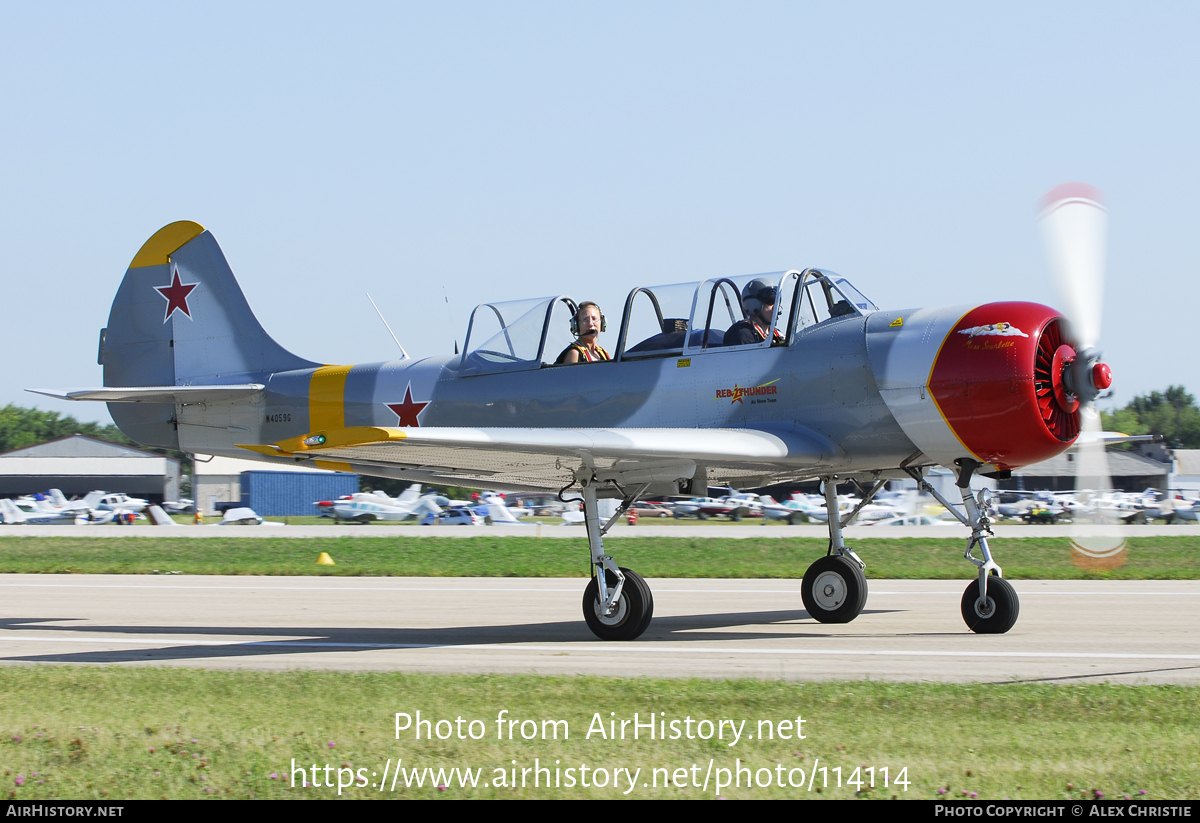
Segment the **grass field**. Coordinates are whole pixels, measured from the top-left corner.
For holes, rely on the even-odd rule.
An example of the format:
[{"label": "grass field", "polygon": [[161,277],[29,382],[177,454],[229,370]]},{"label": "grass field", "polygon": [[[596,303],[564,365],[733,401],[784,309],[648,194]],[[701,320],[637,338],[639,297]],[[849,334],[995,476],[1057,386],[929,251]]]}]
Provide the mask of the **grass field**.
[{"label": "grass field", "polygon": [[[630,797],[714,797],[716,776],[731,781],[739,764],[772,787],[722,787],[721,796],[848,798],[869,785],[872,766],[876,786],[859,797],[955,798],[973,792],[982,798],[1084,798],[1100,790],[1105,797],[1194,798],[1200,796],[1200,723],[1197,688],[1174,687],[1003,685],[911,685],[864,682],[804,684],[770,682],[379,674],[222,672],[193,670],[9,667],[0,669],[0,761],[6,793],[18,798],[336,797],[339,768],[343,784],[361,776],[369,785],[343,789],[343,797],[621,797],[639,768]],[[678,720],[695,738],[630,740],[586,735],[595,718],[632,720],[634,712]],[[451,720],[450,740],[416,740],[411,729],[396,738],[394,713],[419,711],[422,719]],[[376,786],[389,758],[392,777],[396,766],[435,769],[418,789],[408,771],[381,793]],[[746,722],[738,743],[725,725],[722,739],[699,739],[706,728],[685,719]],[[335,788],[292,785],[292,759],[325,784],[325,763]],[[539,765],[562,769],[558,788],[532,787],[533,772],[520,773]],[[438,780],[438,769],[479,768],[476,788],[460,786],[461,775]],[[602,770],[610,786],[582,788],[579,766]],[[568,739],[542,739],[542,720],[566,720]],[[496,740],[496,717],[502,709],[516,722],[512,739]],[[517,788],[493,786],[497,769],[515,770]],[[519,739],[522,720],[536,720],[536,740]],[[760,722],[771,721],[775,739],[759,739]],[[909,784],[882,786],[883,770]],[[455,720],[462,717],[464,738],[474,732],[483,739],[459,739]],[[576,787],[566,788],[566,768],[575,768]],[[806,739],[794,739],[797,716]],[[692,784],[702,783],[712,762],[708,790]]]},{"label": "grass field", "polygon": [[[137,539],[133,540],[56,537],[6,537],[0,540],[0,573],[158,573],[276,575],[584,577],[588,572],[585,540],[537,539],[531,536],[463,539],[411,537],[400,534],[388,537],[272,538]],[[744,540],[715,538],[611,538],[604,544],[619,563],[648,577],[703,578],[798,578],[826,549],[826,540],[805,538]],[[1200,579],[1200,539],[1189,537],[1149,537],[1129,539],[1129,562],[1120,569],[1103,573],[1085,571],[1072,565],[1067,540],[1060,538],[995,539],[991,546],[1007,577],[1018,579]],[[958,540],[912,538],[851,541],[867,565],[867,577],[893,579],[955,579],[968,577],[972,569],[961,557],[963,546]],[[319,552],[328,552],[337,564],[332,567],[315,565]]]}]

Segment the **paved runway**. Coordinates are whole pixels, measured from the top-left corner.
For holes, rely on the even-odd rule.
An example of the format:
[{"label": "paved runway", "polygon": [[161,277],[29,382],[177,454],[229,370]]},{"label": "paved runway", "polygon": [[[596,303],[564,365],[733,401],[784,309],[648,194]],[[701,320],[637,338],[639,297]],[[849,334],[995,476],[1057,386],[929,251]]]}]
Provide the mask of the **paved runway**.
[{"label": "paved runway", "polygon": [[1006,682],[1010,681],[1200,683],[1200,581],[1014,581],[1022,602],[1020,620],[1007,636],[979,636],[967,632],[958,611],[966,581],[872,581],[865,612],[850,625],[819,625],[802,611],[798,580],[651,580],[656,616],[646,635],[632,643],[601,643],[589,633],[581,617],[583,579],[209,577],[0,575],[0,662],[191,666],[211,668],[383,670],[418,672],[578,674],[634,676]]},{"label": "paved runway", "polygon": [[[173,538],[256,538],[416,537],[493,538],[499,536],[529,536],[586,540],[585,532],[581,526],[537,525],[478,527],[423,527],[413,524],[379,524],[366,525],[292,525],[282,529],[271,527],[221,527],[217,526],[162,528],[145,525],[129,528],[110,526],[41,525],[37,526],[11,525],[0,527],[0,537]],[[771,539],[805,537],[823,539],[828,537],[827,525],[765,525],[761,522],[707,524],[691,521],[665,525],[644,518],[637,526],[613,525],[607,537],[645,537]],[[1002,524],[994,527],[995,536],[1002,538],[1068,538],[1081,535],[1132,537],[1183,537],[1200,538],[1200,525],[1156,524],[1132,526],[1093,525],[1024,525]],[[852,526],[844,530],[847,539],[940,538],[966,540],[971,532],[966,527],[951,523],[939,526],[895,527]]]}]

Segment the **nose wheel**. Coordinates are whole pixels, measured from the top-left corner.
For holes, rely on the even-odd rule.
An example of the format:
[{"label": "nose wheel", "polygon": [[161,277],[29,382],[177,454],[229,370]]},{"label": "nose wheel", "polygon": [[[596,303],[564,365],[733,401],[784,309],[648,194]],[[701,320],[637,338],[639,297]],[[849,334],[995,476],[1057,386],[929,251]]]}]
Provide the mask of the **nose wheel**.
[{"label": "nose wheel", "polygon": [[855,619],[861,612],[866,602],[868,592],[867,581],[860,566],[846,556],[830,555],[817,560],[809,567],[804,576],[801,591],[803,603],[808,614],[820,623],[848,623]]},{"label": "nose wheel", "polygon": [[[624,576],[624,582],[619,597],[606,615],[599,596],[599,586],[594,575],[585,590],[583,600],[583,615],[589,628],[599,639],[620,641],[637,639],[648,627],[653,617],[653,596],[643,577],[623,566],[620,570]],[[610,599],[615,590],[617,581],[610,575],[606,575],[606,585],[609,589]]]},{"label": "nose wheel", "polygon": [[976,633],[1007,633],[1015,624],[1019,614],[1019,599],[1011,584],[1005,579],[993,575],[987,581],[986,596],[981,602],[979,596],[979,581],[974,579],[964,592],[961,604],[961,613],[969,629]]}]

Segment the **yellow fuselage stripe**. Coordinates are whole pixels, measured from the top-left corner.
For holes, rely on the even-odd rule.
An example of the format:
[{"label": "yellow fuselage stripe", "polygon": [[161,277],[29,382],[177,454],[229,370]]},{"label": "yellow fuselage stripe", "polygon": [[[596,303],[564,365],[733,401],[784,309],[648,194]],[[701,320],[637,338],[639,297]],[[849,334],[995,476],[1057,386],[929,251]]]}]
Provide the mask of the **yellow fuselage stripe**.
[{"label": "yellow fuselage stripe", "polygon": [[315,431],[345,428],[344,407],[344,395],[347,376],[353,366],[324,366],[315,370],[311,376],[309,392],[309,430]]}]

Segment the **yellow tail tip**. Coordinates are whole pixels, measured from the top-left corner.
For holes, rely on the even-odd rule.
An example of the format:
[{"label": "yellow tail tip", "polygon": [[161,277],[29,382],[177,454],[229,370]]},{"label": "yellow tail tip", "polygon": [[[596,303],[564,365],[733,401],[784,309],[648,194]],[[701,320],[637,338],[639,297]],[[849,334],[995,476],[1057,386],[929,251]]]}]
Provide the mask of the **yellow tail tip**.
[{"label": "yellow tail tip", "polygon": [[191,221],[179,221],[163,227],[145,242],[131,263],[129,268],[135,268],[164,264],[170,261],[170,255],[203,232],[205,227]]},{"label": "yellow tail tip", "polygon": [[321,552],[316,562],[317,565],[333,566],[336,564],[327,552]]}]

